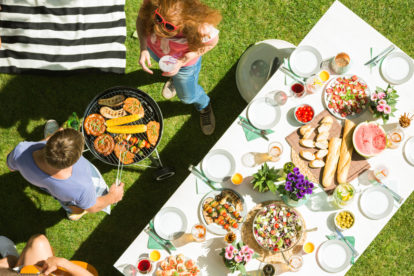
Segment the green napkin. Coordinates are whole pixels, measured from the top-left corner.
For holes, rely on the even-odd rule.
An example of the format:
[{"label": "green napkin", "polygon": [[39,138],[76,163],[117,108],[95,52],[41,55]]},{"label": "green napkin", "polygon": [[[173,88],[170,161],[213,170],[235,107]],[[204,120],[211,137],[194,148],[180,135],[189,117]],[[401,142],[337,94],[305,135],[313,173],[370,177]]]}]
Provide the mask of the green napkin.
[{"label": "green napkin", "polygon": [[[353,236],[345,236],[345,239],[353,246],[355,246],[355,237]],[[326,236],[329,240],[333,240],[337,239],[338,240],[342,240],[335,234],[331,234],[333,235],[326,235]],[[353,256],[352,256],[351,260],[351,264],[354,264],[355,262],[355,260]]]},{"label": "green napkin", "polygon": [[[150,236],[148,236],[148,241],[147,245],[148,249],[159,249],[164,250],[164,248],[160,245]],[[154,231],[154,227],[152,219],[149,223],[149,225],[150,229]],[[164,244],[170,243],[172,245],[170,241],[159,238],[163,241]],[[176,250],[176,249],[173,245],[171,249],[172,251]]]},{"label": "green napkin", "polygon": [[[241,125],[245,134],[247,140],[250,141],[261,137],[261,136],[253,132],[247,128],[242,125]],[[256,128],[250,124],[250,127],[255,130],[259,132],[262,130]],[[267,135],[272,133],[275,131],[269,130],[265,130]],[[247,119],[241,116],[239,116],[240,119],[244,119],[244,120],[248,121]]]}]

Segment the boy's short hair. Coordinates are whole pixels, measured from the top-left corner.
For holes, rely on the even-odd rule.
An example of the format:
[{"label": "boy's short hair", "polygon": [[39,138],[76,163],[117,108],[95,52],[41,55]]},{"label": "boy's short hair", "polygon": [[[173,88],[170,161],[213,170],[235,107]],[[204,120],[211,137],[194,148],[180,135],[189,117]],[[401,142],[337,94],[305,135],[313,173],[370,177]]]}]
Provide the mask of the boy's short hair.
[{"label": "boy's short hair", "polygon": [[44,149],[46,162],[51,166],[57,169],[62,169],[67,168],[71,166],[77,162],[81,156],[84,148],[84,139],[81,133],[73,129],[69,128],[57,132],[52,135],[47,142]]}]

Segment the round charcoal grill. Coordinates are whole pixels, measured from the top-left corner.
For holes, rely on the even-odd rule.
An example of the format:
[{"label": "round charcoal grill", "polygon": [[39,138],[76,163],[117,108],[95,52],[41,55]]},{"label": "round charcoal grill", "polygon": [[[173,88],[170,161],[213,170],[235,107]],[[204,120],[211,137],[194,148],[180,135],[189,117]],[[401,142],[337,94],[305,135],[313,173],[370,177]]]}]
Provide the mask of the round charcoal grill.
[{"label": "round charcoal grill", "polygon": [[[114,87],[106,90],[94,98],[87,107],[84,114],[84,118],[95,113],[100,114],[100,108],[103,106],[98,104],[98,99],[103,99],[110,98],[116,95],[122,95],[126,98],[131,97],[137,98],[141,103],[144,109],[145,113],[144,117],[134,122],[128,124],[128,125],[141,124],[146,124],[151,121],[157,121],[160,125],[159,136],[155,145],[148,148],[142,148],[139,152],[135,154],[134,162],[128,165],[144,166],[137,163],[148,157],[156,166],[155,179],[159,182],[176,174],[173,168],[165,167],[163,166],[156,148],[161,139],[163,130],[163,117],[160,109],[156,102],[146,93],[138,89],[127,87]],[[97,159],[107,164],[117,166],[119,165],[119,160],[113,151],[109,156],[104,156],[100,154],[95,150],[94,145],[95,136],[86,134],[82,123],[82,131],[87,147]],[[132,134],[140,139],[148,140],[146,133],[138,133]],[[119,134],[116,134],[105,132],[114,138]],[[122,104],[118,107],[111,107],[113,110],[122,108]],[[156,158],[151,154],[156,153]],[[145,166],[148,167],[154,167],[152,166]]]}]

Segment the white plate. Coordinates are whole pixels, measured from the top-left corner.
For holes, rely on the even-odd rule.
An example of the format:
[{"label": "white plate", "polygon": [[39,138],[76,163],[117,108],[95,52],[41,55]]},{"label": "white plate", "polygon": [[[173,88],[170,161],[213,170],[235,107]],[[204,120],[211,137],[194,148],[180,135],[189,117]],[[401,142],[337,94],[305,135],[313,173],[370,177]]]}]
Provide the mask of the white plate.
[{"label": "white plate", "polygon": [[279,121],[281,116],[281,112],[279,106],[271,105],[265,97],[261,97],[256,99],[251,102],[247,108],[247,117],[251,124],[255,127],[259,129],[265,130],[273,128]]},{"label": "white plate", "polygon": [[401,84],[406,82],[413,76],[414,70],[414,65],[410,57],[404,53],[400,52],[393,52],[387,56],[381,63],[380,72],[385,81],[395,85]]},{"label": "white plate", "polygon": [[414,166],[414,136],[408,139],[407,140],[404,147],[404,154],[407,160],[410,164]]},{"label": "white plate", "polygon": [[232,176],[235,171],[235,161],[232,155],[228,151],[221,149],[216,149],[209,152],[205,157],[202,162],[201,167],[203,172],[207,178],[213,181],[218,182],[223,182],[228,178]]},{"label": "white plate", "polygon": [[345,117],[343,117],[333,109],[328,107],[328,95],[325,91],[329,88],[333,88],[335,80],[340,77],[345,78],[349,78],[355,75],[356,74],[347,74],[345,75],[339,75],[335,76],[329,80],[325,87],[323,91],[323,102],[325,106],[325,107],[332,115],[338,119],[342,120],[347,119],[353,119],[358,117],[364,113],[368,107],[370,103],[370,97],[371,95],[370,88],[367,82],[358,76],[358,81],[362,83],[367,85],[366,94],[367,94],[368,102],[366,105],[365,109],[363,110],[359,113],[353,115],[349,115]]},{"label": "white plate", "polygon": [[364,191],[360,198],[359,202],[362,213],[367,217],[371,219],[379,219],[383,218],[387,216],[392,212],[393,208],[393,198],[390,192],[381,187],[377,186],[368,189]]},{"label": "white plate", "polygon": [[173,207],[167,207],[160,210],[157,214],[154,219],[154,229],[159,236],[164,239],[169,240],[173,240],[178,238],[184,234],[187,229],[187,220],[185,215],[180,209]]},{"label": "white plate", "polygon": [[307,46],[299,46],[294,50],[289,58],[289,65],[291,70],[297,75],[301,77],[309,77],[315,74],[321,70],[320,66],[322,59],[321,55],[317,49],[311,46],[305,45]]},{"label": "white plate", "polygon": [[[226,190],[230,190],[234,193],[241,199],[243,207],[243,211],[239,214],[243,217],[243,221],[247,213],[247,208],[245,202],[240,194],[235,191],[231,189],[217,189],[219,190],[212,191],[208,193],[204,196],[200,202],[199,208],[199,212],[200,218],[203,224],[206,226],[207,230],[214,234],[223,236],[227,234],[229,232],[223,228],[224,227],[215,223],[207,224],[207,223],[204,218],[203,213],[203,204],[206,199],[210,197],[214,198],[223,191]],[[238,229],[241,229],[242,222],[237,224],[239,225]]]},{"label": "white plate", "polygon": [[321,267],[328,272],[334,273],[339,272],[345,269],[350,263],[352,257],[352,253],[344,241],[340,240],[328,240],[321,245],[317,253],[318,262]]}]

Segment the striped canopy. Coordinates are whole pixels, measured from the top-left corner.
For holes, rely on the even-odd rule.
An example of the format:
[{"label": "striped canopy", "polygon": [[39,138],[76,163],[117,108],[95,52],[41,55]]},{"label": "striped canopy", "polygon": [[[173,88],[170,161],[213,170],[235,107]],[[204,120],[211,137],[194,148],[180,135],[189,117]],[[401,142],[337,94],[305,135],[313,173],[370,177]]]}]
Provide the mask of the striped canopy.
[{"label": "striped canopy", "polygon": [[126,28],[124,6],[126,0],[0,0],[0,35],[1,39],[0,56],[0,73],[44,73],[93,71],[102,72],[124,73],[126,62],[126,49],[124,44],[126,36]]}]

